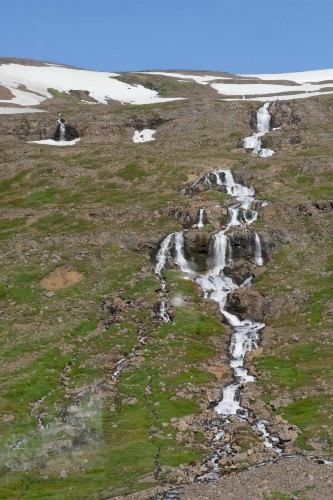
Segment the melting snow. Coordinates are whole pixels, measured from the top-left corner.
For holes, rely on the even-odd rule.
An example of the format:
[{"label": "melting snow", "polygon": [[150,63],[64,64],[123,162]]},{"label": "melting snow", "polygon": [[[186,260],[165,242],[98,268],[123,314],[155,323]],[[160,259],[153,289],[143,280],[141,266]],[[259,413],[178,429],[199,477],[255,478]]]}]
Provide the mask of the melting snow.
[{"label": "melting snow", "polygon": [[333,84],[328,84],[314,85],[309,83],[301,85],[290,86],[274,84],[262,84],[258,83],[244,84],[212,84],[210,85],[220,93],[224,95],[265,95],[277,93],[296,92],[302,91],[306,92],[319,91],[324,87],[327,88],[332,88]]},{"label": "melting snow", "polygon": [[70,141],[57,141],[50,139],[34,141],[29,141],[29,143],[32,143],[46,145],[59,146],[57,147],[71,146],[75,144],[79,141],[80,141],[80,138],[75,139]]},{"label": "melting snow", "polygon": [[[209,85],[223,95],[236,97],[223,99],[227,101],[242,100],[240,99],[262,102],[269,102],[279,100],[288,100],[312,97],[329,94],[333,93],[333,90],[326,91],[322,89],[333,89],[333,83],[325,83],[333,80],[333,69],[323,70],[292,73],[249,75],[235,75],[234,78],[230,77],[223,77],[207,75],[196,75],[166,72],[161,71],[143,72],[144,74],[159,75],[186,80],[186,81],[193,80],[202,85]],[[297,85],[291,85],[275,83],[264,83],[264,80],[270,81],[293,82]],[[239,83],[211,83],[217,80],[231,80],[234,79]],[[244,84],[244,79],[239,79],[239,77],[244,77],[253,80]]]},{"label": "melting snow", "polygon": [[[250,98],[245,100],[249,100],[259,102],[273,102],[279,100],[285,100],[302,99],[306,98],[319,96],[324,95],[328,95],[333,94],[333,91],[329,91],[325,92],[326,91],[322,92],[308,92],[300,94],[293,94],[283,95],[275,96],[277,95],[271,96],[256,97]],[[240,98],[231,98],[223,99],[221,100],[228,101],[237,101],[244,100],[244,98],[244,97]]]},{"label": "melting snow", "polygon": [[[89,92],[90,96],[98,103],[107,104],[109,100],[113,100],[134,105],[149,104],[179,100],[183,98],[161,98],[158,93],[141,85],[131,85],[116,79],[122,76],[116,73],[98,72],[65,67],[60,65],[50,64],[39,66],[33,66],[11,63],[0,65],[0,84],[11,92],[11,99],[0,99],[4,107],[0,107],[0,114],[32,113],[43,111],[29,106],[38,106],[45,100],[53,97],[49,90],[54,89],[60,92],[68,93],[72,90],[80,90]],[[238,100],[242,99],[263,102],[268,102],[278,100],[288,100],[320,96],[333,93],[333,69],[292,73],[249,75],[236,75],[230,78],[215,75],[198,75],[158,71],[144,72],[140,74],[160,75],[187,81],[194,81],[202,85],[209,85],[227,98],[223,100]],[[239,83],[211,83],[217,80],[230,80],[234,78]],[[264,83],[270,81],[294,82],[296,85],[273,83]],[[8,103],[23,107],[12,108],[5,107]],[[252,79],[246,83],[238,77]]]},{"label": "melting snow", "polygon": [[121,76],[115,73],[97,72],[52,65],[44,66],[30,66],[11,63],[0,65],[0,84],[10,90],[13,96],[11,100],[0,100],[2,102],[7,104],[12,103],[24,106],[38,105],[45,100],[53,97],[48,89],[55,89],[60,92],[68,92],[71,90],[84,90],[89,92],[92,98],[100,103],[105,104],[111,99],[126,103],[135,104],[146,104],[173,101],[181,98],[163,98],[159,96],[157,92],[139,85],[132,85],[119,81],[114,77]]},{"label": "melting snow", "polygon": [[229,77],[211,76],[207,75],[201,76],[203,75],[195,75],[189,74],[189,75],[177,73],[163,72],[148,71],[146,72],[141,72],[139,73],[154,75],[159,75],[164,76],[189,80],[190,79],[195,81],[200,84],[205,85],[207,85],[210,81],[221,80],[225,80],[232,79]]},{"label": "melting snow", "polygon": [[42,110],[29,108],[25,108],[5,107],[1,107],[0,105],[0,114],[15,114],[28,113],[32,113],[45,112]]},{"label": "melting snow", "polygon": [[156,133],[156,130],[150,129],[145,129],[141,131],[136,130],[132,139],[134,143],[141,143],[155,140],[156,139],[152,136]]},{"label": "melting snow", "polygon": [[300,72],[291,73],[269,74],[245,75],[237,75],[240,76],[254,78],[259,78],[262,80],[267,80],[292,81],[297,83],[316,82],[321,82],[331,80],[333,80],[333,69],[327,69],[325,70],[319,70]]}]

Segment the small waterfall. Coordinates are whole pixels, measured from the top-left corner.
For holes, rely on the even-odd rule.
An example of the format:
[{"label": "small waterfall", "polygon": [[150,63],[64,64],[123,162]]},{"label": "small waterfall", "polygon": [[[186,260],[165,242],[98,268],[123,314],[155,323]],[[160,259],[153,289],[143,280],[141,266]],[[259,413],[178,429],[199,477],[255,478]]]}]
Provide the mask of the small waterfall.
[{"label": "small waterfall", "polygon": [[246,149],[251,149],[254,154],[257,154],[262,157],[269,157],[274,154],[274,150],[262,148],[262,137],[267,134],[270,130],[270,126],[271,116],[268,111],[270,103],[268,102],[258,109],[257,114],[257,132],[248,137],[243,139],[243,147]]},{"label": "small waterfall", "polygon": [[255,252],[254,259],[255,263],[259,266],[263,266],[264,262],[263,260],[262,253],[261,242],[260,237],[256,232],[255,237]]},{"label": "small waterfall", "polygon": [[57,121],[57,122],[59,125],[59,141],[64,142],[62,141],[66,141],[66,126],[63,120],[59,118]]},{"label": "small waterfall", "polygon": [[199,218],[198,223],[197,225],[198,229],[202,229],[204,226],[204,217],[205,209],[203,208],[202,207],[199,211]]},{"label": "small waterfall", "polygon": [[167,304],[165,300],[162,300],[160,306],[159,312],[159,316],[163,321],[165,323],[169,323],[170,321],[170,317],[167,312]]},{"label": "small waterfall", "polygon": [[159,277],[161,273],[161,271],[164,268],[167,261],[171,259],[170,250],[171,247],[174,241],[175,236],[174,233],[171,233],[162,241],[160,249],[156,257],[156,261],[157,261],[155,268],[155,272]]},{"label": "small waterfall", "polygon": [[232,227],[239,225],[240,225],[243,223],[239,220],[240,216],[240,210],[239,206],[233,206],[228,208],[227,214],[228,213],[227,219],[227,223],[226,230],[227,230]]},{"label": "small waterfall", "polygon": [[192,273],[192,270],[189,263],[186,259],[184,252],[184,244],[185,242],[184,237],[184,233],[182,232],[176,232],[178,233],[174,233],[175,239],[175,250],[176,254],[175,257],[174,262],[178,265],[182,272],[187,273]]},{"label": "small waterfall", "polygon": [[213,262],[213,268],[209,272],[209,276],[218,276],[226,265],[228,248],[229,246],[229,238],[225,235],[223,231],[220,231],[212,236],[213,242],[212,252]]},{"label": "small waterfall", "polygon": [[215,408],[219,415],[236,415],[241,408],[239,402],[239,394],[238,396],[239,384],[230,384],[223,389],[223,395],[222,399],[219,404]]},{"label": "small waterfall", "polygon": [[259,133],[263,133],[265,134],[269,132],[270,128],[271,115],[269,114],[268,109],[270,103],[265,103],[257,112],[257,130]]},{"label": "small waterfall", "polygon": [[[156,257],[155,273],[161,284],[162,295],[166,295],[166,280],[162,277],[161,272],[165,266],[167,262],[171,261],[172,259],[170,251],[173,246],[175,238],[175,234],[171,233],[162,241],[160,249]],[[170,323],[170,318],[167,312],[167,302],[163,298],[160,304],[158,315],[165,323]]]}]

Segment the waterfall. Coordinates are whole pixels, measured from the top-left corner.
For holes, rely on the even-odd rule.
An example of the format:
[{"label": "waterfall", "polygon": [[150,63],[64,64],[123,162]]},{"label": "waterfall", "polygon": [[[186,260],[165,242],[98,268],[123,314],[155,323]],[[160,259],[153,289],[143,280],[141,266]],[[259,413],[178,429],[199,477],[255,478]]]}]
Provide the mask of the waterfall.
[{"label": "waterfall", "polygon": [[240,214],[240,208],[236,206],[231,206],[233,207],[228,207],[228,209],[227,213],[228,213],[226,230],[227,230],[231,227],[238,226],[236,225],[241,225],[241,221],[239,220]]},{"label": "waterfall", "polygon": [[257,132],[248,137],[243,139],[243,147],[246,149],[251,149],[254,154],[257,154],[262,157],[269,157],[274,154],[274,150],[262,148],[262,137],[267,134],[270,130],[270,124],[271,116],[268,111],[270,103],[268,102],[258,109],[256,116],[257,116]]},{"label": "waterfall", "polygon": [[270,128],[270,123],[271,117],[268,111],[268,108],[270,103],[265,103],[257,112],[257,130],[259,133],[263,133],[265,134],[269,132]]},{"label": "waterfall", "polygon": [[263,266],[262,250],[261,245],[261,241],[259,236],[256,232],[255,237],[255,251],[254,260],[257,265],[262,266]]},{"label": "waterfall", "polygon": [[174,262],[178,265],[182,272],[187,273],[192,273],[192,271],[191,267],[189,263],[186,259],[184,251],[184,233],[182,232],[177,232],[179,233],[174,233],[175,235],[175,250],[176,254],[175,257]]},{"label": "waterfall", "polygon": [[213,262],[213,268],[209,272],[209,276],[215,276],[219,275],[226,265],[228,247],[229,243],[229,238],[224,234],[223,230],[213,235],[213,248],[212,252]]},{"label": "waterfall", "polygon": [[170,322],[170,318],[167,312],[167,304],[165,300],[162,300],[160,305],[159,314],[160,318],[162,319],[164,323],[168,323]]},{"label": "waterfall", "polygon": [[161,271],[165,266],[166,262],[171,259],[170,250],[171,247],[174,240],[174,233],[171,233],[162,241],[160,249],[156,257],[156,261],[157,261],[155,268],[155,274],[159,276],[160,276],[161,272]]},{"label": "waterfall", "polygon": [[[254,189],[237,183],[230,170],[220,169],[212,172],[191,183],[188,187],[181,190],[181,194],[193,193],[193,189],[199,182],[212,189],[215,180],[216,186],[220,186],[236,199],[237,203],[228,208],[228,222],[225,229],[212,235],[210,243],[211,268],[206,273],[198,273],[193,270],[190,262],[186,259],[184,231],[170,234],[163,241],[157,256],[155,271],[162,284],[164,282],[161,273],[167,262],[174,262],[185,275],[185,279],[191,279],[201,288],[204,298],[211,299],[218,303],[220,310],[230,325],[232,330],[229,350],[230,358],[230,367],[233,372],[233,382],[224,387],[221,401],[215,407],[216,411],[223,419],[224,423],[228,423],[228,416],[235,415],[242,419],[248,418],[248,411],[240,405],[241,386],[245,383],[255,382],[255,377],[250,374],[244,366],[246,354],[259,346],[261,332],[265,325],[248,319],[242,320],[226,310],[226,302],[229,293],[237,289],[238,285],[229,277],[224,274],[224,268],[232,263],[231,247],[229,239],[225,232],[230,228],[244,224],[249,224],[257,219],[257,212],[254,208],[257,203]],[[260,236],[255,234],[255,251],[254,260],[259,265],[263,265]],[[266,428],[262,422],[256,428],[256,423],[250,425],[261,432],[264,438],[264,446],[272,447]],[[266,106],[261,114],[258,127],[262,129],[269,126],[269,121],[264,111],[268,114]],[[166,303],[163,299],[160,306],[160,316],[166,322],[171,321],[166,311]],[[250,286],[252,277],[244,280],[242,287]],[[198,226],[203,217],[204,209],[200,209]],[[171,248],[175,257],[171,257]],[[214,457],[213,461],[218,458]]]},{"label": "waterfall", "polygon": [[57,122],[59,125],[59,141],[64,142],[62,141],[66,141],[66,126],[63,120],[59,118],[57,121]]},{"label": "waterfall", "polygon": [[204,214],[205,210],[204,208],[200,208],[199,213],[199,218],[198,223],[197,225],[198,229],[202,229],[204,226]]}]

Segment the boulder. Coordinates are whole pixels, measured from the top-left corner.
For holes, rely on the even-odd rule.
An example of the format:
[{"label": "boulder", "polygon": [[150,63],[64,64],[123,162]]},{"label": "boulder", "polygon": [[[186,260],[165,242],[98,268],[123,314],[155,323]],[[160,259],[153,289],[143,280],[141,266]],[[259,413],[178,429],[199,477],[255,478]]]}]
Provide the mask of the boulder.
[{"label": "boulder", "polygon": [[239,288],[228,295],[227,302],[227,309],[230,313],[234,314],[243,320],[249,318],[255,321],[262,321],[265,316],[269,313],[269,302],[256,290],[249,288]]}]

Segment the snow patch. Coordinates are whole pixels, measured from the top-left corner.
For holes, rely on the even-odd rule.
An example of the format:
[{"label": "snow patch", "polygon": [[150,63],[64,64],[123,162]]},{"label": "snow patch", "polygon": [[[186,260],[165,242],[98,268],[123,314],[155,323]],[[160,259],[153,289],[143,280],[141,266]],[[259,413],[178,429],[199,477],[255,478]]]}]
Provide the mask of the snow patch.
[{"label": "snow patch", "polygon": [[156,133],[156,130],[150,129],[145,129],[141,131],[136,130],[132,139],[134,143],[141,143],[155,140],[156,139],[152,136]]},{"label": "snow patch", "polygon": [[287,81],[292,81],[296,83],[317,82],[322,82],[330,80],[333,80],[333,69],[328,69],[324,70],[316,70],[310,71],[289,73],[269,74],[245,75],[237,75],[239,76],[253,78],[259,78],[262,80],[267,80],[274,81],[272,80]]},{"label": "snow patch", "polygon": [[23,108],[5,107],[0,107],[0,114],[12,114],[31,113],[37,113],[46,112],[43,110],[36,109],[30,108]]},{"label": "snow patch", "polygon": [[290,92],[307,92],[320,91],[323,87],[328,88],[332,88],[333,84],[326,84],[316,85],[309,83],[301,85],[290,86],[274,84],[264,84],[258,83],[252,82],[254,83],[242,84],[220,84],[222,83],[211,84],[211,87],[218,91],[220,93],[224,95],[239,95],[243,96],[256,95],[267,95],[277,93],[275,94]]},{"label": "snow patch", "polygon": [[158,75],[176,78],[178,79],[193,80],[200,84],[205,85],[212,81],[219,80],[228,80],[232,78],[228,77],[223,77],[217,76],[203,75],[205,76],[197,75],[189,75],[177,73],[162,72],[154,71],[145,72],[139,72],[143,74]]},{"label": "snow patch", "polygon": [[80,141],[80,138],[75,139],[70,141],[56,141],[52,139],[41,140],[35,141],[29,141],[29,143],[40,144],[44,145],[59,146],[57,147],[71,146],[75,144],[79,141]]},{"label": "snow patch", "polygon": [[[285,100],[301,99],[319,96],[325,95],[329,95],[333,94],[333,91],[322,92],[308,92],[300,94],[293,94],[274,96],[268,96],[256,97],[245,99],[249,101],[264,102],[271,102]],[[231,98],[221,99],[224,101],[237,101],[244,100],[244,97],[240,98]]]}]

